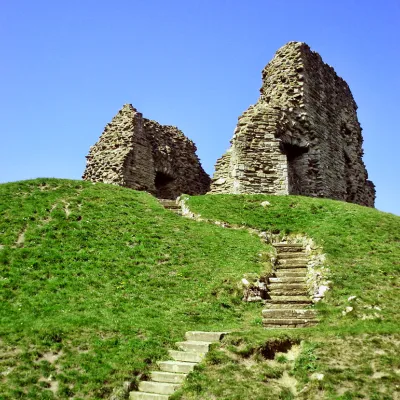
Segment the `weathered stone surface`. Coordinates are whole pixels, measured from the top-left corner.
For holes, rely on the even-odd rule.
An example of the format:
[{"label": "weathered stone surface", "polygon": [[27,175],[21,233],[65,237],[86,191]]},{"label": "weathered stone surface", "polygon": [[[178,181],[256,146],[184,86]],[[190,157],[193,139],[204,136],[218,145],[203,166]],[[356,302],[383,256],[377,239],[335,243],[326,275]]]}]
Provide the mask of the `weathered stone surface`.
[{"label": "weathered stone surface", "polygon": [[190,194],[204,194],[209,190],[210,178],[204,171],[196,154],[196,146],[178,128],[171,126],[164,126],[145,118],[131,104],[126,104],[106,127],[98,142],[90,148],[83,179],[98,182],[110,183],[135,189],[147,191],[161,198],[174,199],[183,193]]},{"label": "weathered stone surface", "polygon": [[155,393],[135,392],[131,392],[129,395],[129,400],[168,400],[169,396]]},{"label": "weathered stone surface", "polygon": [[306,276],[307,270],[303,269],[299,270],[285,269],[280,269],[275,272],[276,277],[280,278],[281,277],[300,277],[305,278]]},{"label": "weathered stone surface", "polygon": [[182,385],[178,384],[164,382],[146,381],[145,381],[141,381],[138,388],[140,392],[154,393],[168,395],[173,393]]},{"label": "weathered stone surface", "polygon": [[169,350],[168,352],[170,357],[175,360],[178,361],[188,362],[197,363],[201,362],[205,355],[205,353],[202,353],[190,351],[183,351]]},{"label": "weathered stone surface", "polygon": [[211,342],[195,341],[185,341],[183,342],[178,342],[176,343],[177,347],[183,350],[183,351],[192,352],[207,353],[209,349]]},{"label": "weathered stone surface", "polygon": [[221,340],[221,338],[226,334],[223,332],[213,332],[193,331],[187,331],[185,335],[186,340],[191,341],[215,342],[217,342]]},{"label": "weathered stone surface", "polygon": [[286,251],[288,252],[280,252],[277,256],[277,257],[279,260],[290,259],[302,259],[302,256],[304,260],[305,259],[307,258],[304,258],[304,253],[300,252],[292,252]]},{"label": "weathered stone surface", "polygon": [[363,153],[361,129],[356,112],[357,106],[346,82],[336,74],[332,67],[324,63],[319,55],[311,50],[307,44],[298,42],[290,42],[278,50],[273,59],[262,72],[263,80],[260,99],[240,117],[229,150],[217,162],[210,193],[250,193],[293,194],[336,199],[374,207],[375,191],[373,183],[367,180],[368,176],[362,158]]},{"label": "weathered stone surface", "polygon": [[277,278],[270,277],[268,278],[269,282],[274,283],[278,283],[293,282],[291,283],[298,282],[306,282],[306,278],[303,276],[304,277],[299,276],[301,277],[291,276],[293,277],[275,277]]},{"label": "weathered stone surface", "polygon": [[286,319],[284,318],[293,319],[315,319],[316,315],[315,310],[309,309],[280,309],[282,310],[276,309],[265,309],[262,311],[262,315],[264,318],[281,319]]},{"label": "weathered stone surface", "polygon": [[161,371],[177,373],[188,373],[192,371],[197,364],[197,363],[188,362],[172,361],[159,361],[158,364]]},{"label": "weathered stone surface", "polygon": [[294,328],[307,327],[312,326],[317,324],[317,321],[311,320],[288,320],[282,319],[274,320],[268,319],[264,319],[262,320],[264,328]]},{"label": "weathered stone surface", "polygon": [[285,289],[289,291],[292,290],[304,289],[306,291],[307,287],[306,283],[290,282],[281,283],[279,282],[271,282],[271,280],[268,286],[269,291],[271,291]]},{"label": "weathered stone surface", "polygon": [[183,383],[187,375],[188,374],[179,373],[175,373],[159,371],[151,371],[151,380],[157,382],[178,383]]}]

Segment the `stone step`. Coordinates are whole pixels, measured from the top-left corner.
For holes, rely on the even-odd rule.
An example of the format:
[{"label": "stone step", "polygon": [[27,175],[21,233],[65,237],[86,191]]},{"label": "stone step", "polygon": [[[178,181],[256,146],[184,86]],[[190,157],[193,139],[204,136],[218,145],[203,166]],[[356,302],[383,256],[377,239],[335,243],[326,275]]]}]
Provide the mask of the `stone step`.
[{"label": "stone step", "polygon": [[304,251],[303,245],[301,244],[289,244],[291,245],[285,244],[275,244],[272,246],[274,246],[276,250],[278,255],[282,253],[287,253],[300,252]]},{"label": "stone step", "polygon": [[292,289],[288,290],[284,289],[275,289],[273,290],[269,290],[268,293],[269,296],[277,296],[275,297],[282,296],[286,297],[297,296],[306,296],[309,294],[307,289]]},{"label": "stone step", "polygon": [[277,258],[277,260],[276,264],[281,264],[281,265],[297,263],[301,263],[305,265],[307,265],[309,261],[309,258],[307,257],[294,257],[292,258]]},{"label": "stone step", "polygon": [[296,270],[293,272],[307,272],[307,265],[305,264],[296,265],[284,264],[278,264],[276,265],[275,266],[275,271],[284,270]]},{"label": "stone step", "polygon": [[183,382],[188,374],[180,373],[175,373],[159,371],[152,371],[150,372],[151,376],[151,380],[157,382],[161,382],[174,383],[178,384]]},{"label": "stone step", "polygon": [[181,350],[191,352],[207,353],[209,349],[211,342],[195,341],[185,341],[183,342],[177,342],[176,344]]},{"label": "stone step", "polygon": [[170,209],[181,209],[181,206],[174,201],[176,200],[159,200],[159,201],[163,207]]},{"label": "stone step", "polygon": [[176,203],[177,205],[176,200],[172,199],[158,199],[159,202],[163,204],[172,204],[176,205]]},{"label": "stone step", "polygon": [[197,364],[198,363],[189,362],[185,362],[175,361],[169,360],[171,361],[159,361],[158,364],[161,371],[177,373],[190,373],[194,368]]},{"label": "stone step", "polygon": [[177,361],[181,361],[188,362],[197,363],[201,362],[205,355],[205,353],[192,352],[184,351],[169,350],[168,352],[171,358]]},{"label": "stone step", "polygon": [[129,400],[167,400],[169,399],[169,395],[165,395],[153,393],[138,392],[134,391],[135,392],[130,392],[129,396]]},{"label": "stone step", "polygon": [[302,276],[290,276],[288,277],[278,277],[274,278],[272,277],[268,278],[269,282],[272,283],[297,283],[306,282],[306,278]]},{"label": "stone step", "polygon": [[167,206],[169,207],[163,207],[166,209],[176,213],[180,213],[181,212],[181,208],[179,207],[171,207]]},{"label": "stone step", "polygon": [[288,296],[280,295],[276,296],[273,294],[271,294],[269,299],[265,300],[265,308],[303,308],[308,306],[313,303],[309,296]]},{"label": "stone step", "polygon": [[167,209],[172,210],[181,210],[181,207],[178,205],[167,205],[169,206],[163,206]]},{"label": "stone step", "polygon": [[178,384],[168,383],[163,382],[145,381],[141,381],[138,388],[140,392],[155,393],[159,394],[168,395],[173,393],[182,385]]},{"label": "stone step", "polygon": [[296,325],[292,325],[278,324],[280,325],[274,324],[269,324],[266,322],[264,323],[263,324],[263,328],[266,329],[290,329],[306,328],[309,327],[314,326],[318,323],[308,323],[306,324],[300,323]]},{"label": "stone step", "polygon": [[305,283],[299,282],[294,282],[291,281],[287,282],[282,282],[284,283],[278,282],[272,282],[268,284],[268,290],[271,291],[278,289],[284,289],[288,290],[295,289],[300,289],[307,290],[307,286]]},{"label": "stone step", "polygon": [[187,331],[185,335],[186,340],[191,341],[213,342],[217,342],[222,339],[222,338],[225,334],[225,332],[213,332],[193,331]]},{"label": "stone step", "polygon": [[169,350],[169,354],[174,360],[156,362],[161,371],[151,371],[151,381],[141,381],[138,386],[139,391],[129,393],[129,400],[146,400],[168,399],[170,394],[174,393],[181,385],[186,377],[203,358],[208,351],[211,343],[218,341],[226,334],[222,332],[212,332],[190,331],[185,334],[187,340],[183,342],[177,342],[176,345],[184,351],[176,350]]},{"label": "stone step", "polygon": [[282,247],[280,248],[276,248],[276,252],[278,256],[278,257],[286,253],[300,253],[305,254],[305,250],[300,248],[292,247]]},{"label": "stone step", "polygon": [[307,267],[308,261],[304,259],[290,259],[286,260],[278,260],[276,267],[278,269],[282,267],[283,268],[296,268]]},{"label": "stone step", "polygon": [[272,318],[273,319],[287,319],[285,318],[294,319],[315,319],[316,315],[316,311],[312,309],[262,309],[262,316],[266,319]]},{"label": "stone step", "polygon": [[275,246],[273,247],[280,248],[292,247],[295,248],[303,248],[303,244],[299,243],[276,243],[272,245]]},{"label": "stone step", "polygon": [[295,303],[311,304],[312,300],[307,296],[278,296],[272,295],[271,294],[270,299],[266,300],[266,302],[270,302],[276,304],[297,304]]},{"label": "stone step", "polygon": [[270,325],[266,323],[263,323],[263,328],[267,330],[271,329],[269,330],[275,329],[273,330],[280,329],[295,329],[300,328],[303,326],[287,325],[276,325],[272,324]]},{"label": "stone step", "polygon": [[279,260],[284,259],[303,258],[307,258],[307,256],[305,252],[288,252],[284,253],[281,253],[277,255],[277,259]]},{"label": "stone step", "polygon": [[306,308],[310,306],[310,303],[270,303],[266,302],[264,305],[265,309],[291,309],[308,309]]},{"label": "stone step", "polygon": [[280,268],[273,271],[277,278],[278,277],[306,277],[307,273],[307,268],[297,268],[299,269],[293,268],[288,268],[290,269],[284,268]]},{"label": "stone step", "polygon": [[278,257],[277,260],[277,262],[283,264],[299,262],[303,262],[308,263],[308,257],[300,257],[286,258],[282,258]]},{"label": "stone step", "polygon": [[290,326],[297,327],[303,327],[312,326],[316,324],[318,322],[314,319],[273,319],[267,318],[269,319],[264,319],[262,320],[264,328],[265,327],[292,327]]}]

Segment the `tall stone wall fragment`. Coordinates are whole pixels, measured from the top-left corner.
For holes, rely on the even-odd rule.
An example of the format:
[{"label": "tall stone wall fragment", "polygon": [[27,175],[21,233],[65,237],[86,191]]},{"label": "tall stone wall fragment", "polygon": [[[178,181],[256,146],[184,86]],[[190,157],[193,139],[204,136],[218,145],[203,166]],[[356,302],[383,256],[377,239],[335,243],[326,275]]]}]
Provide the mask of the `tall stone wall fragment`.
[{"label": "tall stone wall fragment", "polygon": [[165,126],[145,118],[131,104],[126,104],[106,127],[98,142],[90,148],[83,179],[95,182],[109,183],[149,192],[161,198],[168,198],[173,199],[183,193],[194,195],[207,193],[210,186],[210,178],[204,171],[196,154],[196,146],[178,128],[171,126]]},{"label": "tall stone wall fragment", "polygon": [[356,115],[357,106],[346,82],[336,74],[333,68],[323,62],[319,54],[310,50],[307,44],[299,42],[289,42],[278,51],[262,73],[261,95],[257,103],[249,108],[239,119],[228,152],[217,161],[215,173],[211,187],[211,193],[251,193],[294,194],[337,199],[373,207],[375,198],[375,187],[369,179],[362,158],[363,154],[361,128]]}]

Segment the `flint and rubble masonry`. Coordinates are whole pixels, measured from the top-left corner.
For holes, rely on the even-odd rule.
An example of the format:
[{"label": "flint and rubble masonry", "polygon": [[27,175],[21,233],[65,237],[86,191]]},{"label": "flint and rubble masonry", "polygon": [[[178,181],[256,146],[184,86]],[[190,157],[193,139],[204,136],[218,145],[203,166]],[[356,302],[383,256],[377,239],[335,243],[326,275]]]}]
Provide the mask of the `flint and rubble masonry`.
[{"label": "flint and rubble masonry", "polygon": [[89,181],[114,184],[140,190],[147,191],[160,198],[174,199],[183,193],[194,195],[207,193],[210,186],[210,179],[203,169],[196,154],[196,146],[178,128],[171,126],[165,126],[145,118],[131,104],[126,104],[106,127],[97,143],[91,147],[87,159],[87,165],[82,178]]},{"label": "flint and rubble masonry", "polygon": [[356,115],[357,106],[347,83],[337,75],[332,67],[324,63],[319,54],[310,50],[307,44],[299,42],[290,42],[278,50],[273,60],[262,71],[263,80],[260,99],[240,117],[232,139],[230,149],[217,161],[210,193],[244,193],[293,194],[336,199],[373,207],[375,198],[375,187],[369,179],[362,158],[363,154],[361,128]]}]

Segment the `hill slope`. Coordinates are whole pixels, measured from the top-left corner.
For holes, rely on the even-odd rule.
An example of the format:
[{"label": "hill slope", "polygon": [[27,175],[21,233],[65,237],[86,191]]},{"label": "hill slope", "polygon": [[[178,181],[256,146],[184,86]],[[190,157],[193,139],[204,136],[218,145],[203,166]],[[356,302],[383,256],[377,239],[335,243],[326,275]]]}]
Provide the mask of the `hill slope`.
[{"label": "hill slope", "polygon": [[[283,376],[284,369],[256,362],[265,351],[265,344],[278,341],[303,342],[297,364],[286,368],[300,389],[306,387],[307,398],[318,396],[352,398],[365,391],[372,398],[391,398],[400,367],[393,351],[399,341],[397,324],[399,304],[398,283],[400,218],[370,209],[333,201],[295,197],[241,196],[202,196],[189,198],[190,207],[205,217],[255,227],[259,229],[306,233],[324,246],[332,274],[333,288],[324,303],[318,305],[322,321],[318,327],[291,332],[264,331],[260,325],[262,305],[242,303],[238,284],[245,273],[261,273],[265,268],[258,255],[270,249],[246,231],[224,229],[214,225],[181,218],[162,208],[156,199],[147,194],[109,185],[53,179],[38,179],[0,185],[0,263],[1,269],[0,340],[0,398],[9,399],[95,399],[108,398],[112,390],[126,380],[135,381],[158,359],[166,357],[167,351],[188,330],[223,330],[238,331],[228,336],[222,348],[211,351],[206,369],[197,371],[176,398],[264,399],[275,393],[284,398],[293,398],[293,389],[276,379]],[[346,352],[347,364],[354,366],[352,358],[365,359],[359,343],[369,355],[369,349],[378,350],[375,357],[359,363],[354,374],[331,364]],[[342,316],[350,295],[358,296],[352,303],[354,311]],[[326,375],[322,381],[310,381],[311,373],[321,371]],[[268,209],[261,208],[260,202],[267,199],[272,203]],[[274,378],[275,392],[264,381]],[[239,375],[244,379],[231,380]]]},{"label": "hill slope", "polygon": [[[323,250],[327,257],[325,266],[330,270],[331,289],[322,302],[315,305],[321,318],[319,326],[307,331],[290,332],[285,335],[293,339],[304,340],[302,353],[290,371],[291,375],[298,378],[296,387],[304,389],[297,396],[304,399],[319,398],[342,399],[364,398],[377,399],[400,399],[400,363],[398,357],[400,346],[399,310],[400,304],[400,218],[394,215],[380,212],[374,209],[336,201],[295,196],[239,195],[192,196],[188,202],[190,210],[205,219],[223,221],[233,225],[244,226],[285,235],[300,233],[311,237]],[[227,341],[227,347],[233,343],[236,347],[232,353],[238,353],[238,344],[253,356],[265,348],[265,334],[253,331],[230,336]],[[322,380],[313,379],[313,373],[323,376]],[[260,205],[266,201],[271,204],[265,208]],[[206,386],[212,386],[213,378],[209,379]]]}]

